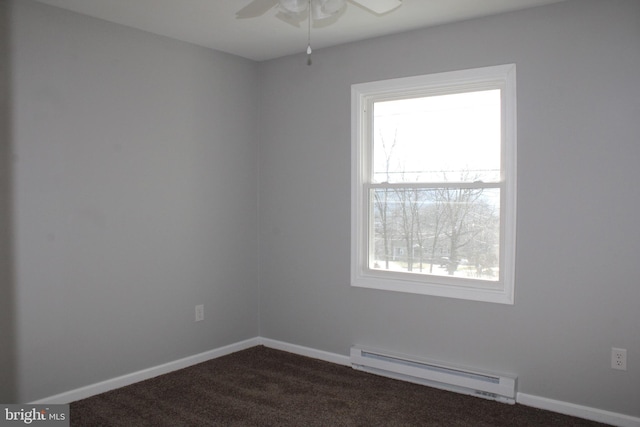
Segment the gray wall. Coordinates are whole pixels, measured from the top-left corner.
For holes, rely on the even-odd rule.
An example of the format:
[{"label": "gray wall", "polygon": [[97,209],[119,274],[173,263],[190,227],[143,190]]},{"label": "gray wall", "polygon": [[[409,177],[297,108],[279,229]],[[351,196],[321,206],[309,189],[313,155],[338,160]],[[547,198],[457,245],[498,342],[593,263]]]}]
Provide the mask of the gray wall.
[{"label": "gray wall", "polygon": [[[636,416],[640,416],[640,264],[637,259],[640,248],[638,167],[640,126],[640,2],[633,0],[575,0],[564,3],[314,51],[314,65],[308,68],[303,54],[260,64],[262,82],[260,176],[261,290],[261,336],[346,355],[351,344],[361,344],[459,364],[518,374],[520,392]],[[375,80],[514,62],[518,68],[518,230],[515,305],[510,306],[353,288],[349,287],[350,153],[350,84]],[[610,370],[611,346],[628,348],[629,368],[626,372]]]},{"label": "gray wall", "polygon": [[0,402],[14,402],[16,398],[16,373],[14,297],[14,293],[11,217],[11,134],[10,129],[11,111],[10,67],[9,52],[10,16],[9,3],[4,0],[0,0]]},{"label": "gray wall", "polygon": [[[12,144],[15,157],[13,191],[15,272],[19,401],[34,400],[258,336],[259,332],[257,185],[257,123],[258,68],[257,63],[24,0],[19,0],[12,15]],[[194,324],[194,305],[205,304],[205,321]]]}]

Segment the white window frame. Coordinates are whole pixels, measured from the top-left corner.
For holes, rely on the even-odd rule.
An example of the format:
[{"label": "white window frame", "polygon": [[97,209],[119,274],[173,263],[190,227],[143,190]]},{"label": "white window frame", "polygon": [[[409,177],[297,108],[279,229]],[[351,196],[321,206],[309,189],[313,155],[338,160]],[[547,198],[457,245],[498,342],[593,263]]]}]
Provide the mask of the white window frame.
[{"label": "white window frame", "polygon": [[[351,286],[506,304],[514,304],[516,229],[516,70],[515,63],[488,67],[356,84],[351,86],[351,121],[352,135],[351,154],[352,158],[351,171]],[[501,90],[502,121],[501,170],[500,187],[501,191],[500,278],[489,287],[483,281],[453,277],[388,271],[369,268],[369,228],[370,214],[368,185],[371,179],[372,151],[372,121],[366,114],[372,114],[373,102],[413,97],[439,95],[497,88]]]}]

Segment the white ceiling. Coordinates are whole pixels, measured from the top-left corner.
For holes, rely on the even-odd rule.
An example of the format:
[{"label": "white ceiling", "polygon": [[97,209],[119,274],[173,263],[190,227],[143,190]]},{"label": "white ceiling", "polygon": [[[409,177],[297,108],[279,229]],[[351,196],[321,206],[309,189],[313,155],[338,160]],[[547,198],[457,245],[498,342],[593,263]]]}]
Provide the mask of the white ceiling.
[{"label": "white ceiling", "polygon": [[[44,3],[135,28],[260,61],[306,51],[307,41],[307,29],[304,21],[299,28],[277,19],[275,7],[260,17],[245,19],[237,19],[235,14],[253,0],[37,0]],[[312,44],[315,49],[420,28],[564,1],[560,0],[404,0],[401,7],[387,14],[375,15],[349,1],[346,12],[333,24],[312,28]]]}]

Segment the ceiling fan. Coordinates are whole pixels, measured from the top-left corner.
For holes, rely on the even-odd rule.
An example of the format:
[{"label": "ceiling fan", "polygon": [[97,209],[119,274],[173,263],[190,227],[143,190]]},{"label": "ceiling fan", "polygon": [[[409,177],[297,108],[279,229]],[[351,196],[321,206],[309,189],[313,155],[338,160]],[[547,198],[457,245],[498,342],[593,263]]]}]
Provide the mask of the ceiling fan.
[{"label": "ceiling fan", "polygon": [[[311,31],[312,23],[321,22],[325,25],[333,23],[345,11],[347,4],[346,0],[254,0],[236,13],[236,19],[254,18],[262,15],[275,7],[279,8],[276,17],[299,28],[301,21],[307,20],[308,26],[307,64],[311,66]],[[383,15],[397,8],[402,4],[402,0],[347,0],[350,2],[360,6],[377,15]]]},{"label": "ceiling fan", "polygon": [[309,10],[311,16],[314,21],[318,21],[333,17],[342,13],[346,7],[347,1],[360,6],[377,15],[385,14],[397,8],[402,4],[402,0],[254,0],[235,14],[237,19],[255,18],[264,14],[275,7],[278,7],[278,14],[280,18],[294,25],[298,24],[309,16]]}]

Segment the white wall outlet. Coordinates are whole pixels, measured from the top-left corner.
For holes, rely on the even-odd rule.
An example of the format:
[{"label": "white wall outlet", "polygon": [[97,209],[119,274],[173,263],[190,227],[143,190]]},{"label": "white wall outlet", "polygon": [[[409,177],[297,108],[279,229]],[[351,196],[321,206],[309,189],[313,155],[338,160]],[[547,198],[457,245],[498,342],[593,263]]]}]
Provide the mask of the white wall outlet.
[{"label": "white wall outlet", "polygon": [[203,321],[204,319],[204,305],[196,305],[195,308],[195,320],[196,322]]},{"label": "white wall outlet", "polygon": [[612,348],[611,355],[611,365],[612,369],[621,370],[627,371],[627,350],[619,348]]}]

